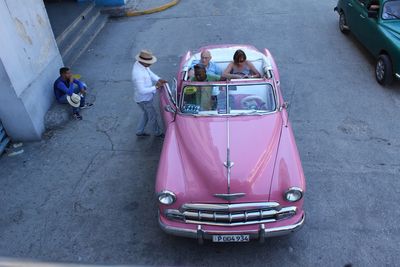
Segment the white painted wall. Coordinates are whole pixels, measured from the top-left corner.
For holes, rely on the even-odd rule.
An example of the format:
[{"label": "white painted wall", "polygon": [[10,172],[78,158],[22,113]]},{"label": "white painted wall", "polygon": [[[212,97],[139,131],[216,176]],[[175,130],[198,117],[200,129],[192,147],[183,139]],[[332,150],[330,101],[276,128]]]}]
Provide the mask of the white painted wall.
[{"label": "white painted wall", "polygon": [[9,135],[15,140],[39,140],[44,130],[44,117],[53,100],[52,82],[58,77],[58,69],[63,65],[44,5],[43,0],[0,0],[0,59],[2,67],[0,73],[0,117]]}]

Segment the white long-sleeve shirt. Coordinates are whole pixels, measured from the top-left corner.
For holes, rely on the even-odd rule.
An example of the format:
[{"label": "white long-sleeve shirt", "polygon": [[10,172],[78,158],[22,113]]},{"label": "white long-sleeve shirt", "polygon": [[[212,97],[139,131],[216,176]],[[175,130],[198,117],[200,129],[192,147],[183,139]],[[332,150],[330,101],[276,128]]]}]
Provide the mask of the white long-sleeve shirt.
[{"label": "white long-sleeve shirt", "polygon": [[132,81],[134,85],[134,96],[135,102],[149,101],[153,98],[155,93],[157,89],[153,84],[161,78],[151,71],[150,68],[143,66],[140,62],[136,61],[133,66],[132,73]]}]

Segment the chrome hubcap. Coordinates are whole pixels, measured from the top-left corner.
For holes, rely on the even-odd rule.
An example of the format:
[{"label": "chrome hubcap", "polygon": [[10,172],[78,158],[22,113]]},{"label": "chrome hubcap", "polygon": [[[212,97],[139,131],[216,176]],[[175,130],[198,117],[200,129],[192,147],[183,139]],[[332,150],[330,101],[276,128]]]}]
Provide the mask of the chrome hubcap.
[{"label": "chrome hubcap", "polygon": [[380,60],[377,62],[376,71],[376,75],[378,79],[379,80],[383,80],[384,78],[385,72],[385,68],[384,64],[382,60]]},{"label": "chrome hubcap", "polygon": [[339,22],[339,26],[341,30],[343,30],[345,25],[345,18],[343,14],[341,14],[340,17]]}]

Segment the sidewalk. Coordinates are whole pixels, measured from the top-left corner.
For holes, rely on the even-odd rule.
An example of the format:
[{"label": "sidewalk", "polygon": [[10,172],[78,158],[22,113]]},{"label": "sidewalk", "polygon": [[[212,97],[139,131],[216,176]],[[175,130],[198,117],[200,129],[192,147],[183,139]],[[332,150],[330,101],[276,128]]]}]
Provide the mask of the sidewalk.
[{"label": "sidewalk", "polygon": [[[154,137],[136,138],[135,128],[141,112],[133,99],[133,86],[131,80],[131,72],[135,54],[143,48],[151,48],[160,60],[152,67],[153,71],[163,77],[172,78],[177,71],[171,67],[178,59],[168,60],[168,54],[159,47],[153,47],[154,40],[145,36],[138,36],[138,29],[143,27],[144,20],[135,18],[108,22],[89,48],[77,61],[72,71],[80,74],[89,87],[89,98],[95,102],[93,108],[82,111],[83,121],[70,120],[60,128],[54,128],[46,132],[41,142],[23,144],[24,153],[13,157],[3,155],[0,160],[0,256],[39,259],[47,261],[82,262],[103,262],[118,261],[120,253],[126,249],[126,244],[137,236],[138,240],[145,240],[144,233],[153,233],[162,236],[157,223],[157,209],[149,208],[154,202],[154,179],[162,146],[162,140]],[[132,248],[134,255],[140,255],[144,249],[142,245]],[[150,33],[158,32],[158,27]],[[146,206],[140,203],[151,203]]]},{"label": "sidewalk", "polygon": [[127,8],[140,11],[149,9],[164,5],[172,1],[170,0],[128,0],[126,6]]},{"label": "sidewalk", "polygon": [[167,9],[176,5],[180,0],[128,0],[127,4],[123,6],[119,7],[103,8],[102,12],[107,14],[113,17],[134,16],[138,16],[142,15],[155,13],[163,11]]}]

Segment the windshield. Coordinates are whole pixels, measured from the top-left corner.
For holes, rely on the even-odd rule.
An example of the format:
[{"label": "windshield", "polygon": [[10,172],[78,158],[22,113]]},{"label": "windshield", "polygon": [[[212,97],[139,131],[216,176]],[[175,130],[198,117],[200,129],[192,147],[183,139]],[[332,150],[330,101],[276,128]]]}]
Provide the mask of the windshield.
[{"label": "windshield", "polygon": [[264,84],[253,84],[231,85],[189,85],[184,87],[181,105],[181,112],[184,113],[206,115],[231,114],[240,115],[271,112],[276,110],[276,106],[273,88],[271,84],[266,83]]},{"label": "windshield", "polygon": [[400,19],[400,1],[389,1],[384,4],[382,15],[382,19],[389,20],[395,20]]}]

